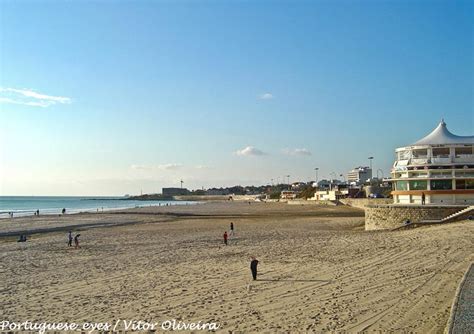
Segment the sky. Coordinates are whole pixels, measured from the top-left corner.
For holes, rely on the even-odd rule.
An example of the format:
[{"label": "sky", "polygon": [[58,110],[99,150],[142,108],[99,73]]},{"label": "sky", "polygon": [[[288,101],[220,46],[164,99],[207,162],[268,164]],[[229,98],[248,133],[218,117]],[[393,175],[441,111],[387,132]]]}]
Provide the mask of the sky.
[{"label": "sky", "polygon": [[450,131],[458,135],[474,135],[474,3],[470,1],[77,1],[0,1],[0,195],[117,195],[161,192],[161,187],[182,186],[192,189],[238,185],[257,185],[283,182],[290,174],[290,182],[315,180],[317,167],[319,179],[345,174],[354,167],[369,164],[368,157],[373,156],[374,174],[389,176],[395,148],[408,145],[426,135],[444,118]]}]

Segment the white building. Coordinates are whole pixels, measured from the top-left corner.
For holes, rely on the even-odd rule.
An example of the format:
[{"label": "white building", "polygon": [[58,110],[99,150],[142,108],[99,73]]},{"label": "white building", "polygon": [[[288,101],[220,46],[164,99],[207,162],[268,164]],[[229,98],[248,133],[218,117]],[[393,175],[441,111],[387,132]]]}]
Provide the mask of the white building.
[{"label": "white building", "polygon": [[438,126],[427,136],[408,146],[395,149],[396,160],[391,171],[394,203],[411,204],[421,204],[423,195],[425,196],[425,203],[446,204],[474,204],[474,136],[458,136],[451,133],[446,127],[446,123],[442,120]]},{"label": "white building", "polygon": [[296,198],[296,193],[294,191],[290,190],[283,190],[280,195],[280,198],[286,200],[291,200]]},{"label": "white building", "polygon": [[348,194],[348,190],[347,189],[344,189],[340,190],[322,190],[316,191],[313,197],[309,198],[309,200],[324,201],[333,201],[338,200],[342,198],[346,198]]},{"label": "white building", "polygon": [[353,184],[359,185],[364,184],[368,179],[369,181],[372,177],[372,169],[369,167],[364,167],[360,166],[355,168],[349,172],[348,172],[347,176],[347,180],[349,184]]}]

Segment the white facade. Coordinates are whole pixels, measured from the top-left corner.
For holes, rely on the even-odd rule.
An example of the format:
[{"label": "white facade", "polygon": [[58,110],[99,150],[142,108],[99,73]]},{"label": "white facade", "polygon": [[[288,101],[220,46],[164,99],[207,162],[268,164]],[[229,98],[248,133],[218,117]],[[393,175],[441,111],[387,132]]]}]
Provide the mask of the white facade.
[{"label": "white facade", "polygon": [[372,177],[372,169],[369,167],[364,167],[360,166],[362,167],[357,167],[350,171],[347,175],[347,179],[348,183],[354,183],[358,185],[364,184],[366,181],[371,179]]},{"label": "white facade", "polygon": [[474,204],[474,136],[457,136],[448,131],[445,121],[441,121],[439,125],[427,136],[409,146],[396,149],[396,160],[391,171],[393,189],[392,193],[395,203],[406,204],[421,204],[424,195],[426,204]]}]

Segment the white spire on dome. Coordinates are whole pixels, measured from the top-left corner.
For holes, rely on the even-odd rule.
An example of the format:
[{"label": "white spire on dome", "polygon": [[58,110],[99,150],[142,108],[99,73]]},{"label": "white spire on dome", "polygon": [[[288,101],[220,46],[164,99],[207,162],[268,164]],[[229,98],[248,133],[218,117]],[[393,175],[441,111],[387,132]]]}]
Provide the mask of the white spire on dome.
[{"label": "white spire on dome", "polygon": [[455,144],[474,144],[474,136],[459,136],[452,134],[447,128],[443,118],[436,128],[429,134],[423,138],[412,144],[412,146],[421,145],[432,145]]}]

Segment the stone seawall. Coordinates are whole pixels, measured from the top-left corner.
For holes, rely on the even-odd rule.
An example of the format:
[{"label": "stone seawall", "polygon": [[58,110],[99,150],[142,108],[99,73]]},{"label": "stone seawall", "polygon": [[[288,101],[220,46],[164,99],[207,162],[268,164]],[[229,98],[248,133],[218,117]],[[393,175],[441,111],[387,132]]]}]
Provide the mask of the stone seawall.
[{"label": "stone seawall", "polygon": [[346,205],[362,209],[370,205],[389,204],[393,204],[393,199],[389,198],[380,198],[376,199],[366,198],[346,198],[338,200],[345,205]]},{"label": "stone seawall", "polygon": [[468,206],[420,206],[382,205],[375,205],[365,207],[365,230],[378,230],[393,229],[404,225],[407,219],[413,223],[417,223],[423,220],[434,219],[442,219],[467,207]]}]

